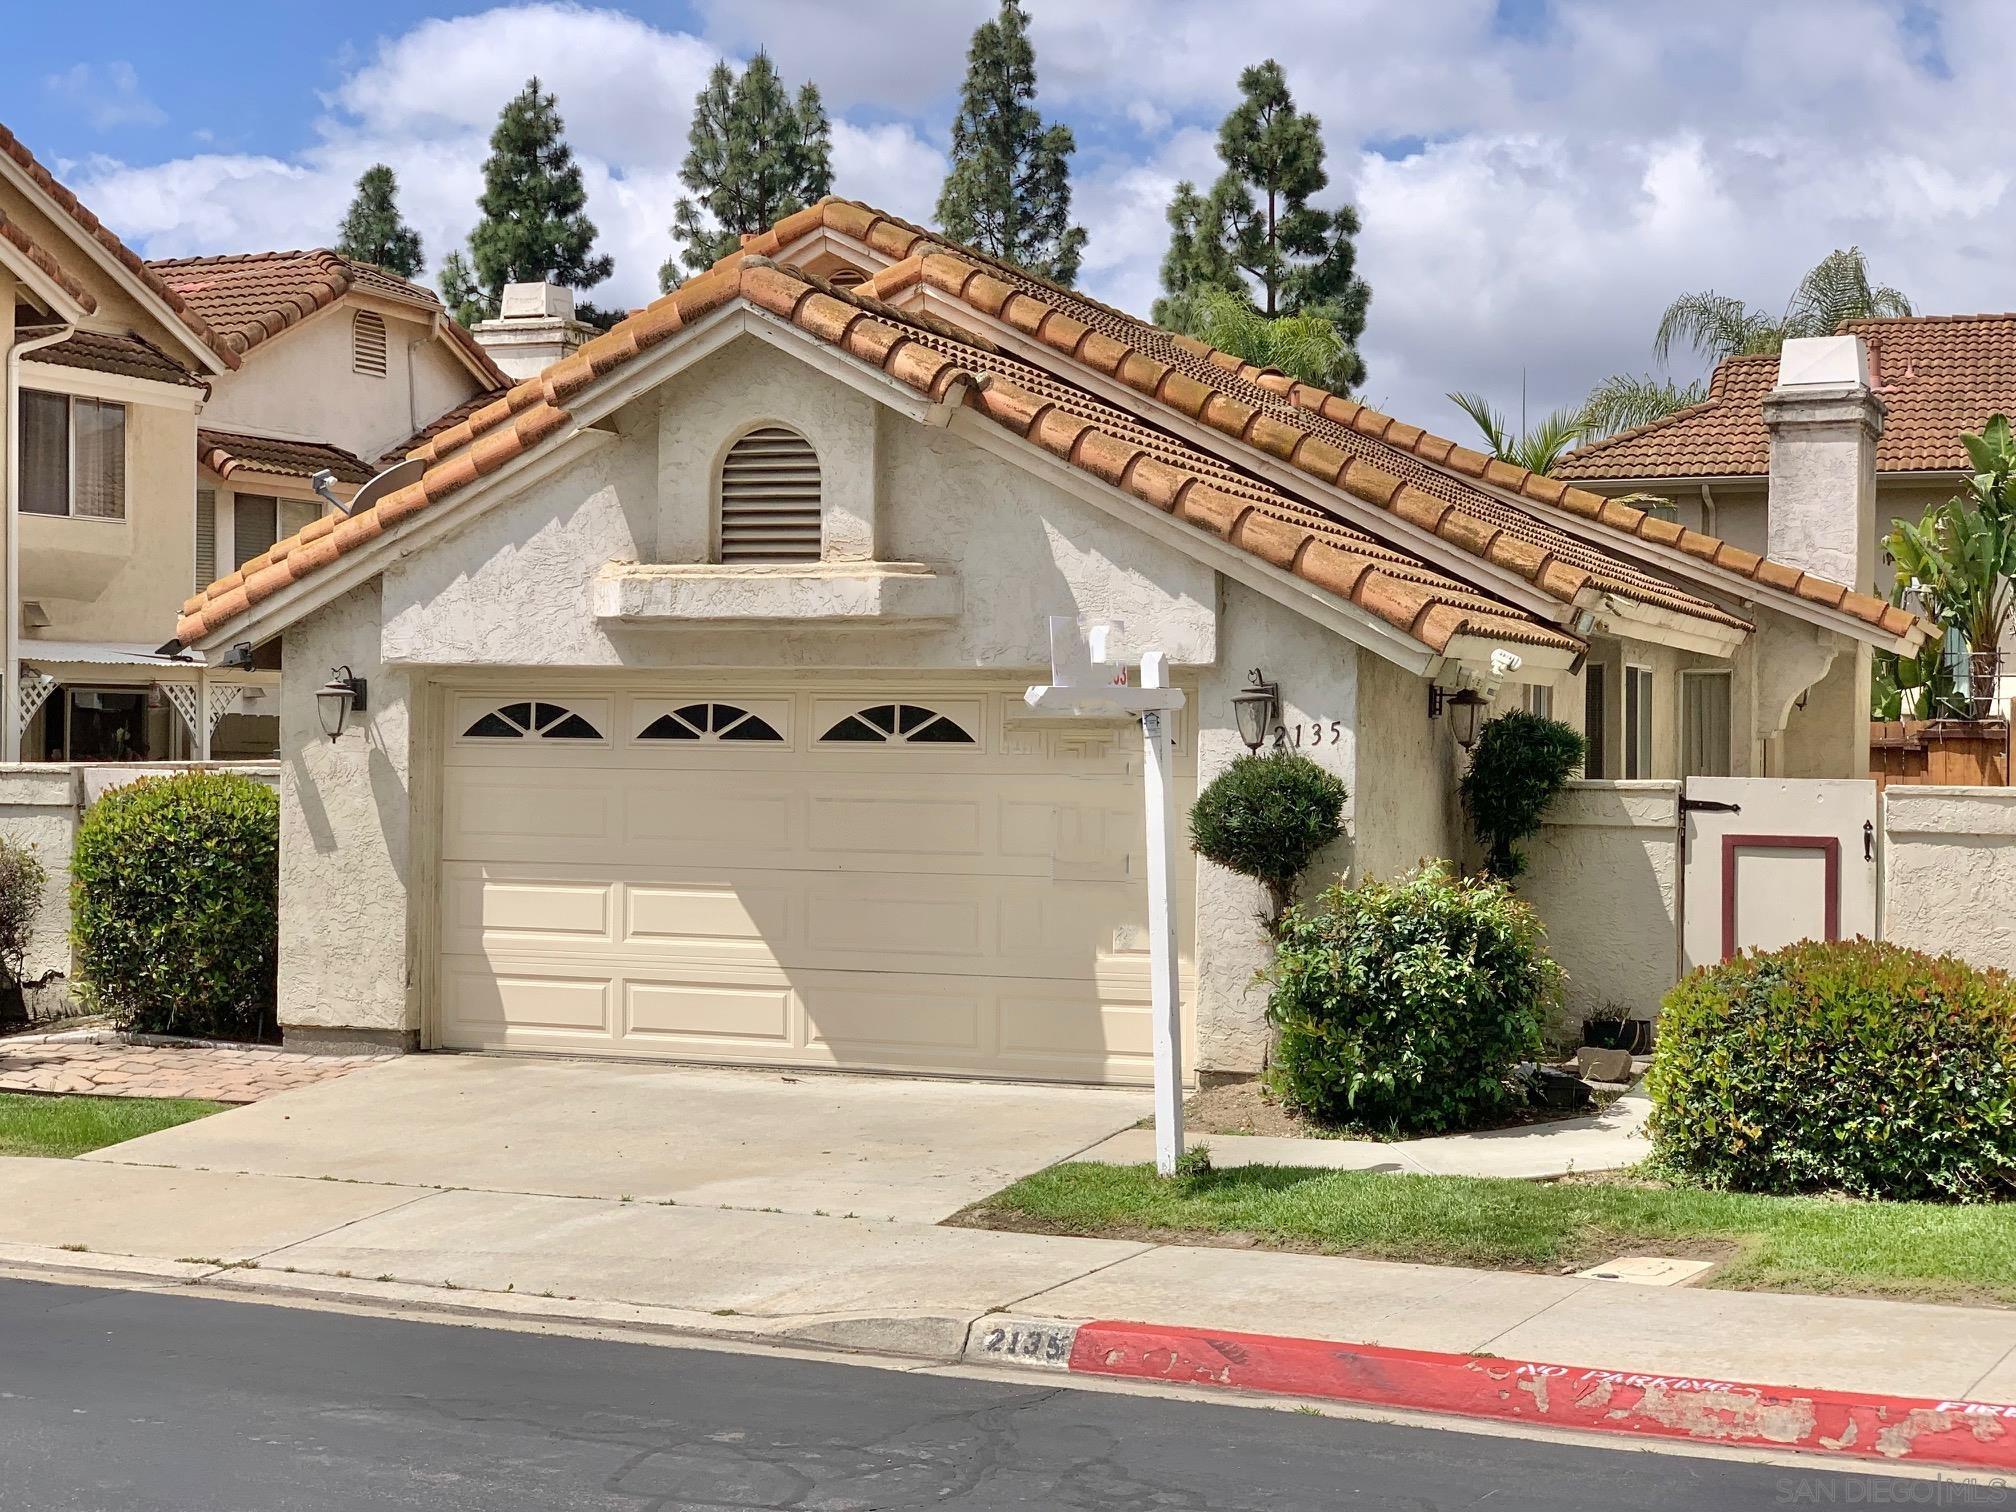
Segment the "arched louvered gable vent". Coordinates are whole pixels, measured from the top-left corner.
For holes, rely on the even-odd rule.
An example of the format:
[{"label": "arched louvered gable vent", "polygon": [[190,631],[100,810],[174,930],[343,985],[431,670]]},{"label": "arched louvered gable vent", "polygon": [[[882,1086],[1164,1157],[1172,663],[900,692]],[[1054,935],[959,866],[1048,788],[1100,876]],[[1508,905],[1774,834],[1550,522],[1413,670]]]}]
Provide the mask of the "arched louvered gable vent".
[{"label": "arched louvered gable vent", "polygon": [[819,462],[814,449],[801,434],[781,426],[765,426],[748,433],[732,446],[722,464],[720,484],[720,558],[724,563],[819,561],[822,547]]},{"label": "arched louvered gable vent", "polygon": [[373,311],[358,310],[353,313],[353,370],[358,373],[378,377],[386,377],[388,369],[388,342],[387,329],[383,318]]}]

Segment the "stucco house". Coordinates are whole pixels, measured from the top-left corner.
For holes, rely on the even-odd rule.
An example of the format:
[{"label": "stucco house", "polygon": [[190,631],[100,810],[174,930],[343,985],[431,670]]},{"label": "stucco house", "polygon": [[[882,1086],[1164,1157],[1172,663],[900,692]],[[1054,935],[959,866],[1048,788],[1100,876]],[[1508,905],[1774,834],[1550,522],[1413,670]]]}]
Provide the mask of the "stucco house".
[{"label": "stucco house", "polygon": [[[1274,739],[1334,769],[1350,787],[1349,830],[1327,869],[1366,876],[1461,852],[1451,694],[1552,707],[1645,777],[1681,770],[1679,684],[1696,678],[1695,750],[1732,772],[1859,772],[1870,650],[1917,646],[1927,627],[1859,587],[1874,537],[1853,506],[1863,456],[1824,420],[1787,422],[1779,450],[1817,506],[1793,557],[1764,555],[1489,459],[1383,414],[1175,336],[857,203],[831,199],[789,218],[679,289],[415,447],[419,475],[351,514],[323,516],[189,599],[173,632],[194,653],[283,647],[281,1021],[289,1043],[488,1048],[1120,1082],[1151,1075],[1139,732],[1033,716],[1022,695],[1049,667],[1048,616],[1119,619],[1133,647],[1163,649],[1189,699],[1177,726],[1184,793],[1243,753],[1231,702],[1256,667],[1280,687]],[[1241,879],[1186,859],[1179,895],[1192,1067],[1212,1076],[1253,1072],[1264,1050],[1257,892]]]},{"label": "stucco house", "polygon": [[189,592],[265,550],[328,508],[309,480],[326,469],[345,500],[379,471],[377,459],[464,402],[502,391],[504,376],[426,289],[324,250],[150,262],[139,259],[6,130],[0,127],[0,344],[7,351],[0,431],[6,435],[7,633],[6,760],[81,762],[271,757],[278,743],[276,660],[161,652],[163,629]]}]

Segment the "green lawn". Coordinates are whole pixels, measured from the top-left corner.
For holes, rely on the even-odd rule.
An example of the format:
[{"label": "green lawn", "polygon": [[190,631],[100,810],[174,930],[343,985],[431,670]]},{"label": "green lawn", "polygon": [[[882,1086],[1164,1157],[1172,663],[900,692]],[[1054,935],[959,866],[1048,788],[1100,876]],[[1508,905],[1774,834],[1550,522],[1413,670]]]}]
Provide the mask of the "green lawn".
[{"label": "green lawn", "polygon": [[223,1111],[227,1104],[193,1100],[0,1094],[0,1156],[70,1157]]},{"label": "green lawn", "polygon": [[1632,1253],[1727,1257],[1704,1284],[1739,1289],[1852,1294],[2016,1305],[2016,1205],[1956,1206],[1734,1195],[1616,1180],[1555,1183],[1251,1166],[1163,1182],[1150,1167],[1073,1163],[1038,1172],[966,1211],[958,1223],[1044,1232],[1270,1248],[1477,1267],[1557,1272]]}]

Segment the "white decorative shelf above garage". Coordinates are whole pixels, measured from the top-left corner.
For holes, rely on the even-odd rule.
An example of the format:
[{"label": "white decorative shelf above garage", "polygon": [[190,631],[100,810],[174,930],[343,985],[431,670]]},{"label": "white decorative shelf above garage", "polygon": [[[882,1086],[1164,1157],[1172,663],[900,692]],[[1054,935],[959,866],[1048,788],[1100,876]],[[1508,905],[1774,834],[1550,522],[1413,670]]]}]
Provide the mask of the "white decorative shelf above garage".
[{"label": "white decorative shelf above garage", "polygon": [[701,563],[659,564],[613,563],[603,569],[594,586],[594,611],[598,619],[634,624],[757,621],[788,621],[830,624],[900,624],[957,619],[961,606],[961,586],[956,572],[921,562],[840,562],[744,564]]}]

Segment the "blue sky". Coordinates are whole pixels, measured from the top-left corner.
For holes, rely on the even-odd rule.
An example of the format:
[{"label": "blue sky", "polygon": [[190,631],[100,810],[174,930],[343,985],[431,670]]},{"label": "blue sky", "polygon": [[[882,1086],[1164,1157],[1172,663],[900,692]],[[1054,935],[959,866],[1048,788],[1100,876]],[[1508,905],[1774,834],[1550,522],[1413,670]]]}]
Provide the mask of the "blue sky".
[{"label": "blue sky", "polygon": [[[1094,294],[1145,311],[1166,235],[1161,212],[1176,178],[1214,173],[1213,135],[1243,63],[1279,56],[1303,105],[1323,116],[1336,201],[1361,207],[1361,266],[1373,284],[1367,398],[1426,424],[1462,431],[1443,391],[1477,388],[1510,406],[1524,380],[1537,410],[1574,400],[1606,372],[1647,369],[1658,310],[1682,289],[1711,287],[1774,306],[1829,248],[1855,243],[1926,312],[2016,308],[2008,251],[2016,224],[2006,160],[2005,82],[2016,59],[2007,0],[1696,0],[1685,7],[1615,0],[1031,0],[1044,110],[1078,132],[1077,211],[1092,234],[1083,281]],[[835,116],[840,191],[928,219],[967,38],[988,0],[688,0],[621,6],[212,3],[199,8],[98,0],[81,28],[76,7],[21,6],[0,64],[0,116],[108,222],[153,256],[326,243],[361,168],[390,161],[432,262],[468,231],[486,134],[500,102],[536,69],[557,92],[617,274],[595,299],[642,302],[664,255],[691,97],[712,60],[768,46],[789,80],[817,79]]]}]

